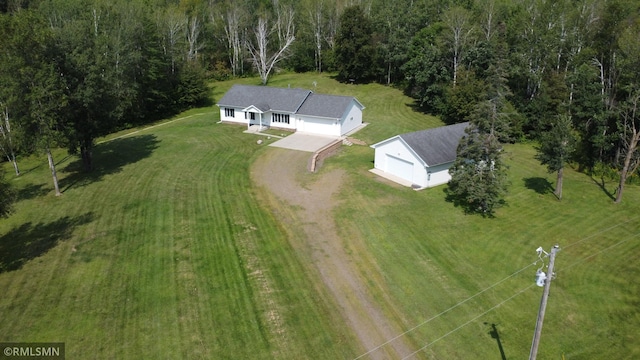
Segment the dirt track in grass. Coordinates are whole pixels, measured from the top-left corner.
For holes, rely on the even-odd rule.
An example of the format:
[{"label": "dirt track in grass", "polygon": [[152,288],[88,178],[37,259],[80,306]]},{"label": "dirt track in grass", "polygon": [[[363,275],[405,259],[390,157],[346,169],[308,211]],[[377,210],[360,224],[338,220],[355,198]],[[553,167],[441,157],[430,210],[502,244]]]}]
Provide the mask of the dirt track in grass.
[{"label": "dirt track in grass", "polygon": [[[252,178],[256,185],[269,191],[277,201],[272,205],[272,209],[285,226],[299,227],[289,234],[303,234],[298,236],[291,236],[290,240],[294,249],[303,257],[310,260],[313,272],[317,273],[340,309],[344,323],[335,326],[349,326],[361,344],[362,348],[368,351],[396,337],[401,331],[387,317],[371,295],[368,287],[355,264],[361,262],[356,258],[365,255],[355,252],[346,253],[343,239],[338,234],[331,210],[341,202],[337,195],[343,182],[344,173],[338,169],[318,175],[311,183],[301,186],[299,179],[305,174],[307,162],[311,154],[299,151],[279,149],[268,149],[254,164],[252,170]],[[400,338],[362,357],[369,359],[383,359],[404,358],[414,351]]]}]

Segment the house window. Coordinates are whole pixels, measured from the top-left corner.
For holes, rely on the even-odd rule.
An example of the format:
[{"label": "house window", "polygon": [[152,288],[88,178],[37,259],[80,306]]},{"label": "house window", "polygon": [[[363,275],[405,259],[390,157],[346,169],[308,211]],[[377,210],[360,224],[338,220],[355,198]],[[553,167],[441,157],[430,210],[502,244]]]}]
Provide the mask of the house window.
[{"label": "house window", "polygon": [[225,116],[227,117],[234,118],[235,116],[235,109],[231,108],[225,108]]},{"label": "house window", "polygon": [[272,121],[278,123],[290,124],[290,115],[288,114],[284,114],[274,113],[272,116]]}]

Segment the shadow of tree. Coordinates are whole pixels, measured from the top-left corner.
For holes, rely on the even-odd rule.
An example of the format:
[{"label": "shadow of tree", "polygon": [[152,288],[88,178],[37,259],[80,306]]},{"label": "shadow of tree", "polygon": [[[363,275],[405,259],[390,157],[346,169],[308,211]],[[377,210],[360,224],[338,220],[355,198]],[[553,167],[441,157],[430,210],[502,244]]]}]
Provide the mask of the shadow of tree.
[{"label": "shadow of tree", "polygon": [[[427,115],[436,116],[435,113],[434,109],[430,109],[427,105],[421,105],[418,100],[413,100],[405,103],[406,106],[412,110],[410,111],[417,113]],[[450,123],[446,123],[446,125],[450,125]]]},{"label": "shadow of tree", "polygon": [[[484,218],[495,218],[495,214],[488,212],[484,212],[479,209],[477,203],[471,203],[463,196],[458,195],[451,191],[448,185],[443,191],[445,195],[445,201],[452,203],[454,207],[462,209],[465,215],[472,215],[476,214],[481,216]],[[499,199],[494,207],[497,208],[502,207],[508,205],[504,199]]]},{"label": "shadow of tree", "polygon": [[52,190],[45,184],[41,183],[42,184],[30,184],[22,188],[17,191],[16,201],[29,200],[38,197],[43,196]]},{"label": "shadow of tree", "polygon": [[604,177],[602,177],[599,179],[597,179],[592,176],[591,175],[591,180],[600,187],[603,192],[612,200],[616,200],[615,194],[615,190],[614,193],[610,192],[606,187],[606,183]]},{"label": "shadow of tree", "polygon": [[532,177],[528,178],[523,179],[525,187],[538,193],[539,194],[543,194],[552,193],[554,190],[551,182],[544,178],[538,177]]},{"label": "shadow of tree", "polygon": [[39,223],[35,225],[29,222],[17,227],[0,237],[0,273],[17,270],[21,268],[25,263],[44,254],[59,242],[70,237],[75,227],[91,222],[93,218],[93,213],[89,213],[73,218],[66,216],[48,224]]},{"label": "shadow of tree", "polygon": [[83,171],[82,163],[80,159],[71,163],[61,170],[61,173],[70,173],[59,182],[63,193],[74,186],[78,187],[85,186],[94,182],[99,181],[106,175],[120,172],[125,165],[132,164],[150,156],[158,146],[159,141],[155,135],[139,135],[117,139],[97,145],[94,149],[93,154],[93,162],[95,166],[94,170],[88,173]]}]

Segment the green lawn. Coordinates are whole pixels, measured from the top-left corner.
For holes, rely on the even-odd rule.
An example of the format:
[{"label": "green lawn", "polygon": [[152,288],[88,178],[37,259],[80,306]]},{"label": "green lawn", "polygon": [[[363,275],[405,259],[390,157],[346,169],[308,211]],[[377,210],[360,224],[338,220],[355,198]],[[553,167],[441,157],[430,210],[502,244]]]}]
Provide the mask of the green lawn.
[{"label": "green lawn", "polygon": [[[564,199],[559,203],[547,186],[553,179],[533,158],[534,152],[530,145],[513,145],[506,148],[509,157],[511,185],[506,207],[499,210],[495,219],[467,216],[444,200],[443,186],[418,192],[380,182],[367,172],[372,155],[370,149],[352,147],[343,152],[328,165],[350,169],[350,181],[342,193],[348,199],[335,218],[342,219],[341,228],[346,238],[363,238],[364,247],[351,246],[354,253],[371,252],[376,262],[362,273],[392,294],[393,312],[408,330],[421,325],[407,335],[431,358],[481,359],[500,358],[498,343],[491,333],[495,323],[500,341],[507,359],[527,358],[534,329],[542,291],[534,285],[536,248],[541,245],[548,251],[556,242],[562,248],[556,259],[557,278],[552,284],[538,359],[586,359],[639,358],[640,342],[636,336],[640,327],[640,287],[636,281],[640,270],[640,189],[631,186],[623,204],[616,205],[588,176],[567,170]],[[607,184],[610,191],[616,184]]]},{"label": "green lawn", "polygon": [[[191,110],[177,120],[148,128],[114,134],[95,148],[97,171],[87,176],[78,173],[78,159],[59,151],[55,154],[64,195],[55,198],[44,156],[21,160],[23,175],[12,181],[21,195],[14,214],[0,223],[0,341],[65,341],[68,358],[136,359],[140,358],[293,359],[350,359],[364,353],[338,317],[335,305],[287,240],[297,229],[283,229],[249,179],[249,165],[268,148],[256,145],[254,136],[242,133],[242,127],[218,124],[217,107]],[[388,315],[410,331],[406,335],[421,357],[440,359],[480,359],[527,358],[542,291],[534,283],[536,247],[548,249],[557,242],[562,248],[556,260],[557,279],[552,284],[538,359],[634,359],[640,357],[640,310],[640,188],[629,185],[622,203],[615,205],[608,194],[616,184],[601,186],[587,175],[567,170],[562,203],[553,198],[550,188],[554,179],[534,159],[532,146],[519,144],[507,146],[511,185],[507,203],[492,220],[467,215],[444,200],[443,186],[418,192],[383,182],[370,173],[374,149],[362,146],[345,147],[336,157],[326,160],[320,174],[337,167],[347,169],[342,205],[335,215],[346,246]],[[371,144],[399,133],[442,125],[437,118],[413,112],[410,100],[395,89],[378,85],[341,85],[327,76],[282,74],[271,79],[270,85],[310,88],[322,93],[355,95],[366,107],[364,116],[369,125],[355,136]],[[219,99],[231,82],[214,83],[214,99]],[[258,79],[243,79],[235,82],[258,84]]]},{"label": "green lawn", "polygon": [[289,247],[284,231],[268,211],[260,207],[252,190],[248,169],[253,159],[265,148],[255,145],[255,137],[241,133],[242,128],[217,124],[217,114],[209,113],[178,121],[98,145],[95,151],[97,170],[87,178],[76,173],[79,166],[76,158],[57,154],[63,196],[53,197],[47,167],[40,157],[21,162],[25,174],[13,181],[21,192],[13,217],[0,221],[0,261],[12,270],[0,273],[0,319],[0,341],[64,341],[69,358],[133,359],[150,358],[234,358],[348,358],[356,355],[350,333],[336,326],[335,311],[322,293],[317,291],[303,266]]}]

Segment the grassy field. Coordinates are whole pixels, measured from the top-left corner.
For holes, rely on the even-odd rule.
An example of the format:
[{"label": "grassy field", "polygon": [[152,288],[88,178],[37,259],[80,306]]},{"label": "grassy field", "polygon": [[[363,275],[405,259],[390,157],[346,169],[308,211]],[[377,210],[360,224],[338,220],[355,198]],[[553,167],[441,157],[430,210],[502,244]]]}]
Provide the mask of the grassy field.
[{"label": "grassy field", "polygon": [[[97,170],[89,175],[80,175],[78,158],[56,152],[63,196],[54,197],[45,158],[35,157],[20,161],[24,174],[12,181],[21,195],[14,215],[0,223],[0,341],[65,341],[69,358],[332,359],[352,359],[364,353],[339,318],[333,302],[289,244],[287,236],[296,230],[283,228],[263,205],[249,178],[249,165],[266,149],[236,126],[220,125],[216,107],[192,110],[172,121],[147,129],[114,134],[95,148]],[[600,184],[582,173],[566,170],[563,202],[556,201],[551,192],[553,178],[536,162],[531,145],[521,144],[507,146],[511,185],[506,207],[499,210],[495,219],[467,216],[444,199],[443,186],[418,192],[381,181],[370,173],[374,150],[363,146],[344,147],[338,155],[326,161],[319,175],[307,175],[306,182],[337,166],[348,173],[342,192],[343,204],[335,215],[347,249],[389,316],[402,324],[420,359],[522,359],[528,355],[542,290],[534,285],[536,247],[548,248],[557,243],[562,248],[556,260],[557,279],[553,282],[538,359],[634,359],[640,357],[640,310],[640,188],[629,185],[622,204],[614,205],[610,195],[616,184]],[[322,93],[355,95],[365,106],[365,121],[371,123],[356,136],[370,144],[396,134],[441,125],[438,119],[412,111],[411,101],[395,89],[378,85],[342,85],[326,76],[283,74],[274,77],[270,85],[310,88]],[[214,98],[218,100],[231,83],[215,83]],[[258,84],[258,79],[244,79],[236,82]]]},{"label": "grassy field", "polygon": [[260,207],[253,193],[248,171],[253,158],[265,148],[255,146],[255,138],[241,133],[241,128],[216,124],[218,114],[204,113],[97,145],[95,153],[96,172],[87,177],[78,174],[78,159],[59,152],[57,156],[63,196],[53,197],[47,167],[40,157],[21,161],[24,174],[12,182],[21,192],[14,216],[0,222],[0,288],[4,289],[0,301],[0,341],[64,341],[68,358],[139,359],[200,358],[204,359],[303,358],[307,356],[330,359],[352,357],[356,353],[349,333],[334,325],[336,312],[316,288],[302,265],[289,248],[285,232],[269,213]]},{"label": "grassy field", "polygon": [[538,265],[535,250],[540,245],[548,251],[556,242],[562,248],[556,259],[557,278],[552,284],[539,355],[543,359],[604,359],[617,358],[632,359],[640,357],[640,342],[636,337],[640,324],[638,305],[640,290],[636,278],[640,271],[640,212],[638,208],[638,188],[631,189],[625,203],[618,207],[589,177],[570,171],[563,201],[559,202],[553,197],[549,183],[552,179],[533,159],[533,149],[527,145],[508,146],[511,184],[508,206],[499,211],[495,220],[466,215],[444,200],[443,187],[417,192],[380,182],[367,173],[370,151],[359,147],[346,150],[331,165],[351,170],[351,181],[342,194],[349,199],[336,217],[342,220],[347,213],[350,219],[340,224],[345,238],[364,238],[365,248],[351,248],[352,253],[367,251],[374,254],[376,264],[363,264],[363,275],[393,295],[395,309],[390,309],[408,329],[419,328],[407,334],[428,358],[484,359],[500,358],[500,348],[508,359],[527,359],[542,291],[533,284]]}]

